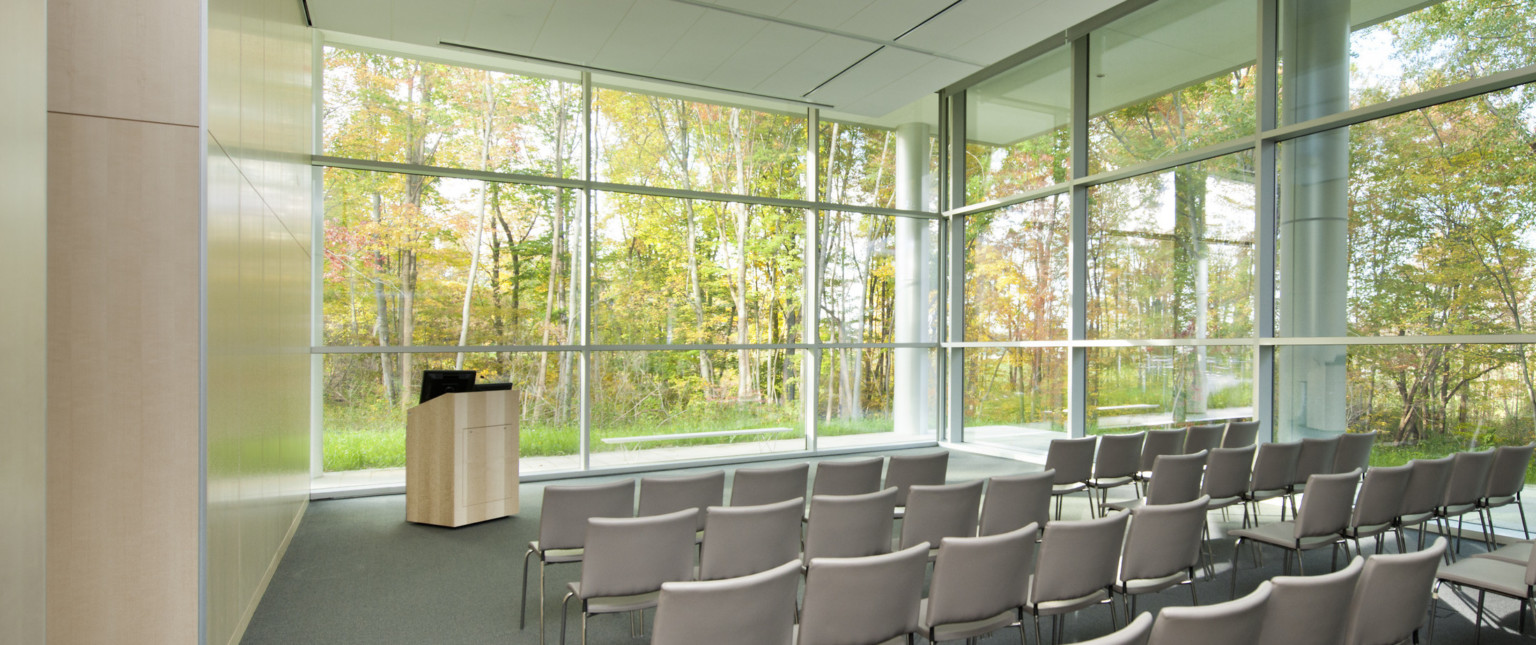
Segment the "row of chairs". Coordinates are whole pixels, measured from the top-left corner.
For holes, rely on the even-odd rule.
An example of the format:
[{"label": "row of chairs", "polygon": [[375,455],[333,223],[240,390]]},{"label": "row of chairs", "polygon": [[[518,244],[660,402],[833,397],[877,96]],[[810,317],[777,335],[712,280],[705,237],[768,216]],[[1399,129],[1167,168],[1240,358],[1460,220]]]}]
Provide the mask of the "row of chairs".
[{"label": "row of chairs", "polygon": [[1357,556],[1342,570],[1319,576],[1278,576],[1264,582],[1243,598],[1201,607],[1170,607],[1160,610],[1155,619],[1148,613],[1141,614],[1125,628],[1081,645],[1225,645],[1235,643],[1255,643],[1259,645],[1374,645],[1400,642],[1411,637],[1417,643],[1427,615],[1433,632],[1431,583],[1446,542],[1439,539],[1431,549],[1412,554]]}]

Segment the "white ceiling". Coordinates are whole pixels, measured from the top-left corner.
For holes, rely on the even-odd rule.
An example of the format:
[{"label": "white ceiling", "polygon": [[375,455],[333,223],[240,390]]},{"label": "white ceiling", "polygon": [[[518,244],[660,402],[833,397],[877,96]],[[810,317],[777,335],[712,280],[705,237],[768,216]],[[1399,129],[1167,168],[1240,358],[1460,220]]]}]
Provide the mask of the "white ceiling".
[{"label": "white ceiling", "polygon": [[933,107],[912,107],[938,90],[1111,7],[1123,0],[306,0],[312,22],[317,29],[407,45],[401,52],[420,54],[422,46],[436,48],[435,58],[453,60],[464,52],[441,44],[452,43],[526,57],[823,105],[832,114],[845,114],[871,123],[918,116],[931,121]]}]

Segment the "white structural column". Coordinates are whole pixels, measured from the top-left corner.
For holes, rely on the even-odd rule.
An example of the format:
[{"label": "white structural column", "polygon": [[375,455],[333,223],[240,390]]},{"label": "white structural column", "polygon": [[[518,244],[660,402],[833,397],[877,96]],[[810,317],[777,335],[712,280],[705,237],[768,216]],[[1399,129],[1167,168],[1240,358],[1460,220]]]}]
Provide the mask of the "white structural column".
[{"label": "white structural column", "polygon": [[[933,342],[933,332],[929,323],[931,319],[934,269],[933,245],[928,220],[897,216],[895,224],[895,294],[894,341],[898,343]],[[936,422],[931,405],[930,382],[931,367],[930,350],[922,348],[896,348],[894,352],[893,420],[895,433],[918,434],[931,430]],[[925,123],[909,123],[897,127],[895,182],[896,208],[922,211],[928,202],[929,162],[931,156],[930,127]]]},{"label": "white structural column", "polygon": [[[1279,235],[1279,335],[1293,337],[1346,336],[1349,135],[1347,127],[1286,142],[1281,149]],[[1349,4],[1326,0],[1290,0],[1283,9],[1284,94],[1283,123],[1296,123],[1346,110],[1349,106]],[[1292,440],[1321,433],[1345,431],[1346,354],[1343,346],[1298,346],[1279,351],[1277,440]]]}]

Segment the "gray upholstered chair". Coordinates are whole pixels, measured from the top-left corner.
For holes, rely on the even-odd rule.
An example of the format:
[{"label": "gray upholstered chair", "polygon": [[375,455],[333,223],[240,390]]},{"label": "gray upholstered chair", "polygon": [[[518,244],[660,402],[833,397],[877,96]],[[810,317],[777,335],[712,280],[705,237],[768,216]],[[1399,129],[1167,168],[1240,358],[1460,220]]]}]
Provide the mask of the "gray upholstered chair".
[{"label": "gray upholstered chair", "polygon": [[749,575],[720,580],[667,582],[662,584],[650,643],[654,645],[717,645],[724,642],[739,645],[789,645],[793,644],[797,595],[800,579],[799,562],[792,558],[776,567]]},{"label": "gray upholstered chair", "polygon": [[1256,445],[1257,437],[1261,422],[1256,421],[1231,421],[1227,425],[1223,435],[1221,448],[1236,448]]},{"label": "gray upholstered chair", "polygon": [[[1252,508],[1253,520],[1256,525],[1259,521],[1260,513],[1259,503],[1268,499],[1283,498],[1293,480],[1301,447],[1299,442],[1265,443],[1258,446],[1248,490],[1244,494],[1244,501]],[[1280,518],[1283,522],[1285,516],[1285,506],[1282,501]]]},{"label": "gray upholstered chair", "polygon": [[1349,608],[1364,564],[1364,558],[1356,556],[1340,571],[1314,576],[1278,576],[1270,579],[1271,593],[1264,609],[1265,615],[1257,645],[1342,645]]},{"label": "gray upholstered chair", "polygon": [[[1474,452],[1462,452],[1454,454],[1451,470],[1444,497],[1437,512],[1438,521],[1442,522],[1442,533],[1449,534],[1448,525],[1450,519],[1456,518],[1455,548],[1448,553],[1453,560],[1460,551],[1462,540],[1462,518],[1467,513],[1478,512],[1481,519],[1479,503],[1487,489],[1494,459],[1494,450]],[[1485,536],[1485,545],[1492,551],[1490,536]]]},{"label": "gray upholstered chair", "polygon": [[1076,521],[1055,521],[1045,527],[1034,576],[1030,580],[1021,608],[1034,619],[1035,643],[1044,645],[1040,635],[1040,616],[1053,616],[1053,640],[1058,640],[1062,629],[1059,616],[1102,603],[1109,605],[1112,626],[1117,616],[1111,594],[1118,572],[1118,556],[1121,551],[1130,514],[1122,512],[1101,518]]},{"label": "gray upholstered chair", "polygon": [[[1149,505],[1134,509],[1120,559],[1119,581],[1113,587],[1126,601],[1127,616],[1136,614],[1136,597],[1141,594],[1155,593],[1180,584],[1188,584],[1193,604],[1200,604],[1194,583],[1196,567],[1200,565],[1202,539],[1209,497],[1202,496],[1190,502],[1160,505]],[[1154,486],[1162,483],[1155,479]]]},{"label": "gray upholstered chair", "polygon": [[976,480],[971,482],[943,485],[912,485],[908,499],[909,503],[899,536],[899,548],[905,549],[922,542],[937,546],[944,537],[971,537],[977,534],[978,514],[984,481]]},{"label": "gray upholstered chair", "polygon": [[694,569],[696,512],[691,508],[668,514],[633,518],[593,518],[588,520],[585,555],[580,580],[569,584],[569,590],[562,602],[560,644],[564,645],[569,601],[578,599],[581,616],[581,642],[586,643],[587,622],[591,615],[626,612],[655,607],[662,583],[692,580]]},{"label": "gray upholstered chair", "polygon": [[[1449,479],[1453,455],[1437,459],[1416,459],[1410,462],[1410,474],[1402,504],[1393,523],[1397,533],[1399,553],[1406,552],[1406,541],[1403,535],[1403,529],[1418,526],[1435,519],[1437,510],[1443,499]],[[1425,536],[1421,528],[1418,538],[1418,548],[1423,549]]]},{"label": "gray upholstered chair", "polygon": [[1432,592],[1437,568],[1447,545],[1444,539],[1437,539],[1430,548],[1415,553],[1374,555],[1366,559],[1349,608],[1345,625],[1344,645],[1385,645],[1398,643],[1411,637],[1417,643],[1419,630],[1429,615],[1431,633],[1433,631]]},{"label": "gray upholstered chair", "polygon": [[918,630],[922,590],[926,569],[929,545],[923,543],[899,552],[873,556],[848,558],[812,558],[807,569],[797,644],[802,645],[839,645],[849,643],[881,643],[904,635],[911,644],[913,634]]},{"label": "gray upholstered chair", "polygon": [[1101,637],[1079,642],[1078,645],[1146,645],[1149,639],[1153,625],[1153,615],[1149,612],[1144,612],[1140,614],[1125,627]]},{"label": "gray upholstered chair", "polygon": [[725,471],[718,470],[694,475],[655,477],[644,477],[639,480],[639,499],[636,517],[641,517],[668,514],[678,510],[691,509],[696,512],[696,531],[703,531],[705,527],[705,514],[707,507],[723,505],[725,481]]},{"label": "gray upholstered chair", "polygon": [[[1166,455],[1177,455],[1182,453],[1185,440],[1186,430],[1182,428],[1163,430],[1151,430],[1147,431],[1143,446],[1139,468],[1136,479],[1142,488],[1153,476],[1151,471],[1158,457]],[[1144,490],[1137,495],[1144,494]]]},{"label": "gray upholstered chair", "polygon": [[1088,491],[1090,500],[1090,513],[1092,513],[1092,493],[1088,489],[1088,483],[1092,478],[1093,460],[1098,436],[1092,436],[1076,439],[1055,439],[1050,442],[1044,469],[1056,471],[1051,494],[1056,500],[1055,518],[1061,518],[1063,498],[1068,494],[1081,491]]},{"label": "gray upholstered chair", "polygon": [[1134,485],[1136,476],[1140,468],[1140,457],[1145,436],[1144,431],[1127,434],[1107,434],[1100,437],[1098,448],[1094,461],[1093,477],[1087,482],[1090,488],[1097,491],[1099,498],[1095,507],[1102,508],[1107,502],[1107,491],[1112,488],[1128,485]]},{"label": "gray upholstered chair", "polygon": [[1300,449],[1298,454],[1296,468],[1287,487],[1285,496],[1294,518],[1297,511],[1296,497],[1304,493],[1309,479],[1314,474],[1332,474],[1339,443],[1338,436],[1326,438],[1305,438],[1300,441]]},{"label": "gray upholstered chair", "polygon": [[525,628],[529,557],[537,555],[539,559],[539,622],[541,643],[544,635],[545,573],[546,565],[582,562],[588,521],[592,517],[633,517],[634,513],[636,481],[632,478],[606,484],[546,486],[543,491],[537,539],[529,543],[523,561],[522,589],[519,628]]},{"label": "gray upholstered chair", "polygon": [[1200,493],[1210,498],[1209,510],[1221,509],[1225,512],[1228,507],[1236,505],[1244,505],[1243,527],[1248,527],[1247,507],[1244,503],[1244,495],[1247,491],[1251,477],[1256,446],[1249,445],[1240,447],[1214,449],[1208,456]]},{"label": "gray upholstered chair", "polygon": [[1246,541],[1274,546],[1285,550],[1284,573],[1290,574],[1290,555],[1295,554],[1299,573],[1305,574],[1302,556],[1303,551],[1329,546],[1333,547],[1336,563],[1338,547],[1344,542],[1343,533],[1348,524],[1359,479],[1359,472],[1352,471],[1339,474],[1313,475],[1308,482],[1308,492],[1294,521],[1274,523],[1230,531],[1235,538],[1232,565],[1232,596],[1236,594],[1238,548]]},{"label": "gray upholstered chair", "polygon": [[799,559],[802,533],[801,521],[804,503],[799,497],[781,502],[756,506],[710,507],[706,515],[705,537],[701,550],[698,580],[714,580],[754,574],[776,566],[786,561]]},{"label": "gray upholstered chair", "polygon": [[896,516],[901,517],[907,504],[908,491],[912,485],[941,485],[946,483],[947,469],[950,453],[946,450],[916,455],[892,455],[888,457],[883,488],[897,488],[897,505]]},{"label": "gray upholstered chair", "polygon": [[1008,476],[996,476],[987,480],[981,512],[978,534],[983,536],[1009,532],[1033,523],[1042,528],[1049,522],[1051,493],[1055,475],[1053,469],[1039,472]]},{"label": "gray upholstered chair", "polygon": [[896,495],[895,489],[889,488],[882,491],[859,495],[818,495],[812,497],[804,542],[804,558],[806,562],[818,557],[856,557],[889,553],[894,523],[893,517]]},{"label": "gray upholstered chair", "polygon": [[937,550],[928,599],[924,600],[920,620],[920,631],[931,642],[974,638],[1014,625],[1034,557],[1039,527],[1031,525],[1010,532],[989,536],[967,538],[945,537]]},{"label": "gray upholstered chair", "polygon": [[1159,457],[1153,468],[1153,475],[1147,486],[1146,498],[1113,502],[1107,504],[1107,508],[1119,510],[1128,510],[1147,505],[1184,503],[1199,498],[1207,452],[1199,451],[1195,453],[1176,455],[1166,455]]},{"label": "gray upholstered chair", "polygon": [[1225,423],[1218,423],[1214,424],[1203,424],[1189,426],[1186,430],[1186,435],[1183,450],[1185,454],[1203,451],[1210,451],[1220,447],[1225,430]]},{"label": "gray upholstered chair", "polygon": [[1521,446],[1506,446],[1497,448],[1487,490],[1479,504],[1486,516],[1485,533],[1492,527],[1492,509],[1515,503],[1518,509],[1525,538],[1530,540],[1530,533],[1523,509],[1521,493],[1525,484],[1525,478],[1536,443],[1532,443]]},{"label": "gray upholstered chair", "polygon": [[794,465],[757,468],[738,468],[733,475],[731,489],[730,506],[753,506],[775,503],[797,498],[804,499],[807,494],[809,463],[799,463]]},{"label": "gray upholstered chair", "polygon": [[1382,537],[1389,531],[1396,530],[1393,521],[1401,505],[1411,473],[1411,465],[1402,466],[1374,468],[1367,472],[1358,493],[1349,523],[1345,530],[1345,537],[1354,542],[1356,552],[1362,554],[1360,538],[1376,536],[1376,553],[1382,553]]},{"label": "gray upholstered chair", "polygon": [[1366,474],[1370,467],[1370,455],[1378,433],[1372,431],[1363,433],[1348,433],[1340,435],[1332,472],[1346,472],[1350,470],[1357,469]]},{"label": "gray upholstered chair", "polygon": [[884,458],[869,458],[842,461],[822,461],[817,464],[812,487],[812,497],[820,495],[857,495],[879,491]]},{"label": "gray upholstered chair", "polygon": [[1159,612],[1148,641],[1148,645],[1229,645],[1250,643],[1259,636],[1264,616],[1263,609],[1271,593],[1271,584],[1263,581],[1256,590],[1242,598],[1216,604],[1198,607],[1167,607]]},{"label": "gray upholstered chair", "polygon": [[1458,587],[1469,587],[1478,590],[1475,627],[1479,642],[1486,593],[1490,592],[1515,599],[1520,602],[1518,631],[1523,635],[1525,631],[1526,612],[1532,609],[1531,602],[1536,595],[1536,556],[1536,551],[1527,553],[1525,562],[1514,562],[1506,559],[1476,555],[1439,568],[1435,576],[1434,598],[1438,598],[1439,585],[1447,582]]}]

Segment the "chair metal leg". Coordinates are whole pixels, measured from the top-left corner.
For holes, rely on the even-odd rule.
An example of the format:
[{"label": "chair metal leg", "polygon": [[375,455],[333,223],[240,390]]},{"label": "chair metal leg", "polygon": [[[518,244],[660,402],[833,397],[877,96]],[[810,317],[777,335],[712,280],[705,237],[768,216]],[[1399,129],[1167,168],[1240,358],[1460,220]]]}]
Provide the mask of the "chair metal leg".
[{"label": "chair metal leg", "polygon": [[[1196,584],[1193,567],[1191,567],[1188,574],[1189,578],[1188,586],[1189,586],[1192,598],[1192,605],[1198,606],[1199,602],[1196,588]],[[1127,621],[1132,620],[1134,613],[1127,613]]]},{"label": "chair metal leg", "polygon": [[581,630],[581,645],[587,645],[587,629],[588,615],[583,607]]},{"label": "chair metal leg", "polygon": [[1109,597],[1111,601],[1106,604],[1108,604],[1111,616],[1111,620],[1112,630],[1117,630],[1118,628],[1117,613],[1115,607],[1115,605],[1112,600],[1113,596],[1113,592],[1111,588]]},{"label": "chair metal leg", "polygon": [[1238,538],[1234,543],[1234,548],[1231,566],[1231,586],[1230,599],[1235,599],[1236,595],[1237,574],[1238,568],[1237,564],[1239,555],[1239,549],[1244,539]]},{"label": "chair metal leg", "polygon": [[525,628],[525,622],[527,598],[528,566],[529,557],[534,553],[533,549],[529,549],[525,554],[523,561],[522,574],[522,589],[521,606],[519,620],[519,630]]},{"label": "chair metal leg", "polygon": [[1476,612],[1475,637],[1474,645],[1480,643],[1481,629],[1481,624],[1483,617],[1484,603],[1486,591],[1479,589],[1478,604]]},{"label": "chair metal leg", "polygon": [[1523,508],[1523,504],[1519,493],[1516,493],[1515,499],[1521,520],[1525,539],[1529,540],[1531,537],[1527,522]]},{"label": "chair metal leg", "polygon": [[540,604],[539,611],[540,633],[540,643],[544,643],[545,627],[545,608],[546,570],[546,563],[541,555],[540,559],[539,582],[540,587],[539,600]]},{"label": "chair metal leg", "polygon": [[574,594],[568,592],[562,602],[560,636],[559,645],[564,645],[565,641],[566,625],[568,610],[568,601],[572,598]]}]

